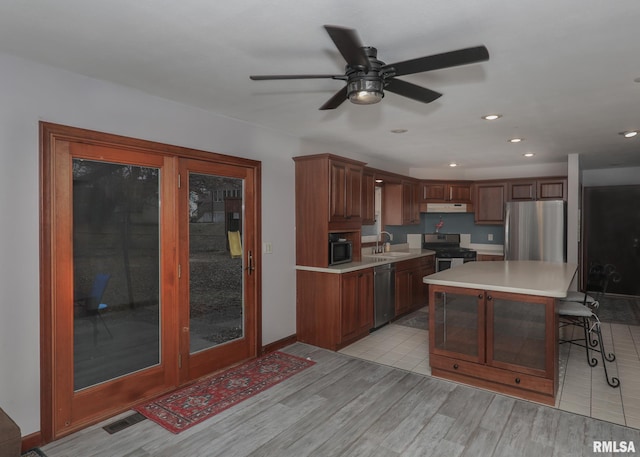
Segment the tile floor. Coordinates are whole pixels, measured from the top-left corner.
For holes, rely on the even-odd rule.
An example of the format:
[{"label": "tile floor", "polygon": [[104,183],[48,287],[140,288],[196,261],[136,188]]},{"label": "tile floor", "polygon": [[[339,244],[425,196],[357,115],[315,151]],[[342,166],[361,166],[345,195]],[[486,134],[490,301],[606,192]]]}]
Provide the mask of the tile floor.
[{"label": "tile floor", "polygon": [[[609,375],[619,377],[621,384],[619,388],[611,388],[606,382],[602,362],[598,357],[598,365],[592,369],[586,362],[585,349],[574,345],[564,344],[560,346],[559,385],[558,399],[556,405],[559,409],[640,429],[640,326],[616,324],[602,324],[604,342],[608,352],[615,352],[616,360],[608,365]],[[340,351],[341,353],[422,374],[431,375],[428,350],[428,331],[399,325],[391,323]]]}]

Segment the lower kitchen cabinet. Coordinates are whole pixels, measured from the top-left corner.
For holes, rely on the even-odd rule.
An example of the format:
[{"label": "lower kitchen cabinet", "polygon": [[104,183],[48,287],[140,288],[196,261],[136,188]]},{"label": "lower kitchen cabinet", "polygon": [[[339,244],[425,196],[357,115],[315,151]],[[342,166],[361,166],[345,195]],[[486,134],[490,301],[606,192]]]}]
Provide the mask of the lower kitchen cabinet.
[{"label": "lower kitchen cabinet", "polygon": [[296,310],[297,336],[298,341],[335,351],[367,335],[373,326],[373,268],[368,268],[344,274],[297,270]]},{"label": "lower kitchen cabinet", "polygon": [[490,254],[477,254],[477,261],[503,261],[504,259],[504,255]]},{"label": "lower kitchen cabinet", "polygon": [[434,256],[425,256],[420,258],[403,261],[396,263],[395,291],[395,313],[396,317],[402,315],[419,308],[426,306],[428,297],[428,287],[423,281],[423,277],[431,274],[435,272],[435,261]]},{"label": "lower kitchen cabinet", "polygon": [[342,274],[341,283],[342,294],[341,307],[341,341],[349,341],[362,335],[366,335],[373,326],[373,307],[374,279],[373,268],[349,273]]},{"label": "lower kitchen cabinet", "polygon": [[555,302],[553,298],[446,286],[430,285],[429,316],[430,360],[432,375],[548,404],[554,404],[557,387],[557,317],[555,313]]}]

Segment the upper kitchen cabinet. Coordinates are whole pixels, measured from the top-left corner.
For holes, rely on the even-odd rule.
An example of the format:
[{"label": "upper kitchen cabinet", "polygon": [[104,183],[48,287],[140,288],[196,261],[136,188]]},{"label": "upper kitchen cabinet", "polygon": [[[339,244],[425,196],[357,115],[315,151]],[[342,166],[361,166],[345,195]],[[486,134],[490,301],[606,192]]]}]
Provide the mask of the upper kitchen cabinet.
[{"label": "upper kitchen cabinet", "polygon": [[382,219],[384,225],[415,225],[420,224],[420,212],[418,198],[417,194],[418,190],[418,186],[416,182],[407,180],[402,180],[400,184],[392,183],[385,183],[383,191],[383,206],[382,210],[383,214]]},{"label": "upper kitchen cabinet", "polygon": [[566,177],[556,177],[554,178],[545,178],[517,179],[508,181],[508,192],[507,201],[548,200],[566,200],[567,182]]},{"label": "upper kitchen cabinet", "polygon": [[507,186],[505,182],[477,182],[476,187],[475,220],[476,224],[504,224],[504,209],[505,197]]},{"label": "upper kitchen cabinet", "polygon": [[362,225],[373,225],[375,222],[375,175],[373,170],[365,168],[362,175]]},{"label": "upper kitchen cabinet", "polygon": [[527,180],[525,181],[515,180],[508,183],[508,194],[507,201],[519,201],[536,200],[536,180]]},{"label": "upper kitchen cabinet", "polygon": [[329,223],[357,222],[360,226],[362,219],[362,193],[363,163],[351,161],[329,159],[330,175],[330,210]]},{"label": "upper kitchen cabinet", "polygon": [[537,200],[567,200],[567,179],[563,177],[559,178],[553,178],[537,179]]},{"label": "upper kitchen cabinet", "polygon": [[449,182],[443,181],[421,181],[419,188],[419,198],[421,202],[428,203],[444,202],[463,203],[472,203],[472,191],[473,183],[462,181]]},{"label": "upper kitchen cabinet", "polygon": [[353,260],[360,260],[362,211],[362,176],[364,163],[328,154],[294,157],[296,177],[295,181],[296,229],[296,264],[301,265],[327,267],[329,262],[328,255],[328,233],[339,233],[343,237],[353,242]]}]

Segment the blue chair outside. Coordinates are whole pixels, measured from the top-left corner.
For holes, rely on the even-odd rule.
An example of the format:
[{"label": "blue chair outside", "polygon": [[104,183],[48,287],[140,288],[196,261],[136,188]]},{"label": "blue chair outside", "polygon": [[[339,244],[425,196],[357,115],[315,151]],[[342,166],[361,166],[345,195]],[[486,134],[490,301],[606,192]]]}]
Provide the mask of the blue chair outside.
[{"label": "blue chair outside", "polygon": [[109,282],[111,275],[104,273],[100,273],[95,276],[91,291],[88,297],[77,300],[76,304],[83,308],[84,314],[92,319],[92,323],[94,328],[94,345],[97,341],[98,329],[97,320],[100,319],[110,338],[114,338],[112,334],[101,314],[101,312],[107,309],[108,305],[102,302],[103,296]]}]

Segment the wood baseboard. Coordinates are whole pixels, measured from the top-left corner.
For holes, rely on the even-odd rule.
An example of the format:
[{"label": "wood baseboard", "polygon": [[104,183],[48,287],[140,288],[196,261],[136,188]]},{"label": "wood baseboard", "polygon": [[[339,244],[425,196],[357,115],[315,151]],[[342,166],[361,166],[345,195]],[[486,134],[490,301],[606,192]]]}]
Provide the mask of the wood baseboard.
[{"label": "wood baseboard", "polygon": [[21,452],[23,453],[35,447],[37,447],[43,444],[42,436],[40,430],[31,434],[21,437]]},{"label": "wood baseboard", "polygon": [[261,355],[267,354],[273,352],[274,352],[287,346],[295,343],[298,341],[296,333],[289,336],[271,343],[266,345],[261,348]]}]

